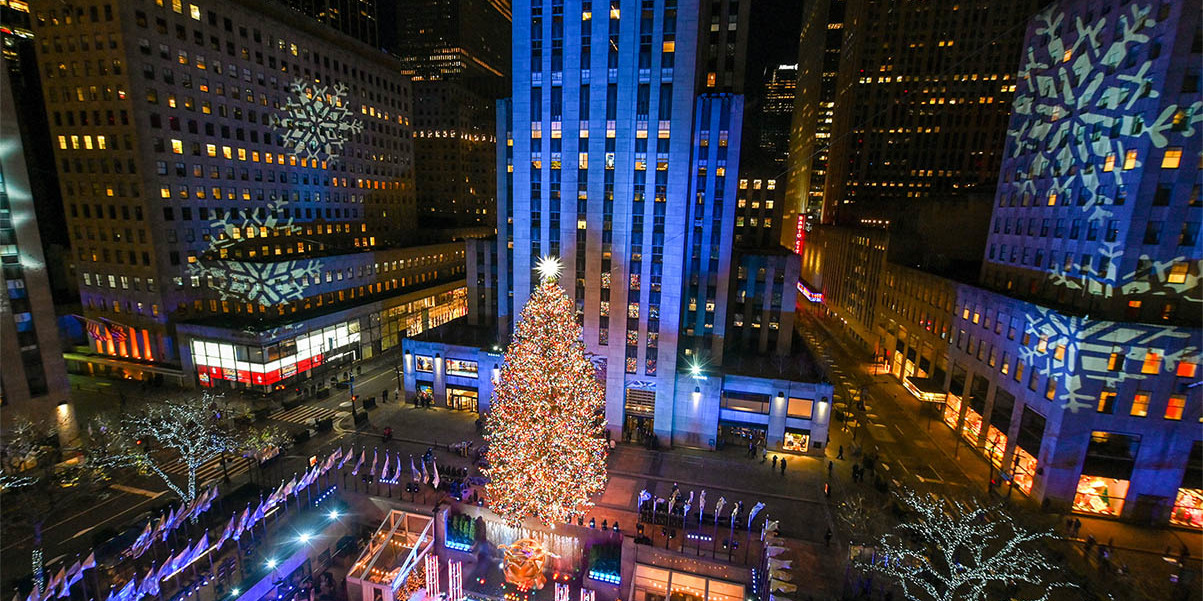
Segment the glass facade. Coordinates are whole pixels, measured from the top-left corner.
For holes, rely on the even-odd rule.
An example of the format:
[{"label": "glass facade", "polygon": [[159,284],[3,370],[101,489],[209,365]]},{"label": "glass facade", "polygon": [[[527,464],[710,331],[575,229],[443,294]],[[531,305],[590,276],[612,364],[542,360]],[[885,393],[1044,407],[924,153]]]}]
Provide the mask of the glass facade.
[{"label": "glass facade", "polygon": [[266,346],[252,346],[197,339],[191,341],[193,360],[200,383],[204,386],[213,386],[217,380],[264,386],[271,385],[340,357],[361,340],[359,321],[351,321],[315,330]]}]

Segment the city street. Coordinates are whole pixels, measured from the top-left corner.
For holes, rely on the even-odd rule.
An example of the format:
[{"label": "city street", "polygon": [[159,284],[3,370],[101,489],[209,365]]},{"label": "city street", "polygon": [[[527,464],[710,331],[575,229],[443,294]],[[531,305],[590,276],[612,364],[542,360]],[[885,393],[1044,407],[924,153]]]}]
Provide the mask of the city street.
[{"label": "city street", "polygon": [[[1053,529],[1063,537],[1065,516],[1046,513],[1017,490],[1008,496],[1005,481],[990,498],[986,496],[991,470],[985,457],[967,446],[929,407],[924,407],[890,375],[871,375],[861,353],[853,352],[832,333],[833,326],[822,319],[800,312],[799,328],[809,347],[829,369],[838,402],[845,402],[852,414],[848,423],[857,425],[846,429],[837,421],[833,421],[829,455],[834,456],[840,444],[845,448],[845,461],[837,461],[835,491],[845,493],[858,486],[871,493],[871,483],[851,484],[851,465],[860,460],[858,453],[877,454],[878,468],[891,482],[893,488],[900,485],[945,496],[971,495],[985,502],[996,502],[1000,496],[1008,498],[1010,506],[1033,527]],[[1144,589],[1144,594],[1169,596],[1174,587],[1170,577],[1179,571],[1177,560],[1181,548],[1189,548],[1187,577],[1195,590],[1199,589],[1203,534],[1178,528],[1145,528],[1114,520],[1075,514],[1083,525],[1076,539],[1069,539],[1054,548],[1064,553],[1080,571],[1100,572],[1096,559],[1083,553],[1083,543],[1089,535],[1101,544],[1107,541],[1114,550],[1113,565],[1125,565],[1133,572],[1127,576],[1100,573],[1095,585],[1104,588],[1111,585]],[[854,400],[860,390],[865,390],[865,410],[858,409]]]}]

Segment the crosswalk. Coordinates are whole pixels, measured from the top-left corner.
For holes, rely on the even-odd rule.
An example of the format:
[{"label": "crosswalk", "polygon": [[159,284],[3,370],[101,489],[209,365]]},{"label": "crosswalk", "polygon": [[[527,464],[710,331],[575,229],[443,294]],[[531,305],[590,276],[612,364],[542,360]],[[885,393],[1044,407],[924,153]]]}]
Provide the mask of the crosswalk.
[{"label": "crosswalk", "polygon": [[320,420],[333,417],[338,413],[335,410],[307,405],[301,405],[290,409],[278,411],[268,416],[271,420],[283,421],[305,425],[309,425],[313,419]]},{"label": "crosswalk", "polygon": [[[216,480],[222,480],[225,476],[221,463],[221,457],[219,456],[199,466],[196,479],[199,487]],[[226,469],[231,479],[249,471],[254,459],[227,454],[226,463]],[[163,471],[178,481],[182,481],[186,476],[187,468],[183,461],[178,461],[166,467]]]}]

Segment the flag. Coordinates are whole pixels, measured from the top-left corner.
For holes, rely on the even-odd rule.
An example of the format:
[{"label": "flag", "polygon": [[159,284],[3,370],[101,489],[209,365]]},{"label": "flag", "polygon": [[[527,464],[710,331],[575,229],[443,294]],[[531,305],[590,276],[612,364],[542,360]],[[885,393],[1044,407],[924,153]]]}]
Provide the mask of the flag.
[{"label": "flag", "polygon": [[183,550],[176,556],[170,559],[171,571],[168,573],[173,574],[181,569],[186,565],[191,549],[190,545],[186,544]]},{"label": "flag", "polygon": [[378,462],[378,450],[374,448],[373,455],[373,462],[370,469],[369,474],[374,477],[376,475]]},{"label": "flag", "polygon": [[703,489],[699,496],[699,524],[701,523],[704,517],[705,506],[706,500],[706,491]]},{"label": "flag", "polygon": [[396,457],[396,462],[395,467],[393,473],[393,481],[395,482],[399,480],[402,473],[402,466],[399,453]]},{"label": "flag", "polygon": [[110,340],[111,338],[108,328],[101,322],[90,319],[84,318],[87,332],[93,340]]},{"label": "flag", "polygon": [[748,529],[750,530],[753,522],[756,516],[765,506],[763,502],[758,502],[751,510],[749,514]]},{"label": "flag", "polygon": [[199,541],[193,548],[185,565],[189,564],[201,557],[209,551],[209,537],[208,532],[205,532]]},{"label": "flag", "polygon": [[421,469],[422,476],[421,483],[425,483],[429,481],[429,473],[428,473],[425,460],[424,459],[421,465],[422,471]]},{"label": "flag", "polygon": [[250,525],[252,526],[260,521],[265,517],[266,513],[266,502],[261,500],[261,503],[249,519]]},{"label": "flag", "polygon": [[339,461],[338,466],[339,470],[343,469],[344,464],[348,461],[353,454],[353,447],[349,447],[347,451],[343,453]]},{"label": "flag", "polygon": [[431,461],[432,471],[432,484],[433,488],[438,489],[440,481],[439,474],[437,470],[437,463],[433,457]]},{"label": "flag", "polygon": [[122,589],[115,594],[114,601],[134,601],[136,597],[137,583],[137,578],[133,576]]},{"label": "flag", "polygon": [[80,562],[77,560],[67,572],[66,581],[62,591],[59,596],[61,597],[70,595],[70,588],[76,583],[83,579],[83,569]]},{"label": "flag", "polygon": [[290,480],[284,489],[284,497],[286,498],[291,495],[296,488],[298,481],[295,472],[293,476]]},{"label": "flag", "polygon": [[174,527],[175,517],[175,512],[174,508],[169,510],[167,514],[160,523],[161,530],[160,534],[163,541],[166,541],[169,534]]},{"label": "flag", "polygon": [[250,507],[249,509],[249,502],[247,507],[238,519],[238,524],[232,536],[235,540],[239,540],[240,536],[247,528],[246,522],[249,517]]},{"label": "flag", "polygon": [[138,592],[138,596],[157,596],[159,592],[159,578],[153,563],[143,580]]},{"label": "flag", "polygon": [[220,548],[228,539],[232,537],[237,525],[237,520],[238,516],[236,512],[231,518],[224,529],[222,534],[216,546]]},{"label": "flag", "polygon": [[[136,559],[153,543],[154,534],[154,530],[151,525],[153,520],[148,519],[144,529],[132,545],[133,554]],[[88,557],[92,563],[91,567],[95,567],[94,553]]]},{"label": "flag", "polygon": [[365,461],[366,457],[366,449],[363,449],[357,462],[355,466],[352,471],[352,475],[357,475],[360,469]]},{"label": "flag", "polygon": [[91,552],[87,558],[83,562],[81,566],[81,571],[96,567],[97,566],[94,552]]},{"label": "flag", "polygon": [[112,339],[115,343],[119,343],[123,342],[127,339],[127,335],[125,331],[125,326],[104,318],[100,318],[108,330]]},{"label": "flag", "polygon": [[43,600],[53,596],[54,596],[55,592],[64,581],[66,577],[66,572],[64,568],[60,567],[60,569],[51,580],[43,594]]},{"label": "flag", "polygon": [[387,481],[389,477],[390,461],[389,455],[387,449],[380,477],[381,481]]},{"label": "flag", "polygon": [[411,470],[412,480],[416,482],[419,481],[419,473],[415,464],[414,460],[413,455],[410,456],[411,464]]}]

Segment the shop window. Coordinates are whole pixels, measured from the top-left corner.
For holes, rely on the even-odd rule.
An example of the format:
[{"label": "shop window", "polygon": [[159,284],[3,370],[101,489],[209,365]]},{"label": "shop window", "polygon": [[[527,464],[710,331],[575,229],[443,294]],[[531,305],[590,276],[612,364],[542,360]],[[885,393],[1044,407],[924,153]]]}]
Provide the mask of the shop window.
[{"label": "shop window", "polygon": [[1129,480],[1081,475],[1074,499],[1073,509],[1081,512],[1115,516],[1120,516],[1129,485]]},{"label": "shop window", "polygon": [[1091,435],[1073,505],[1074,511],[1114,516],[1121,516],[1140,443],[1140,437],[1110,432],[1095,431]]},{"label": "shop window", "polygon": [[806,453],[809,448],[809,437],[810,435],[808,431],[796,431],[786,430],[784,436],[782,450],[801,453]]},{"label": "shop window", "polygon": [[944,411],[944,422],[950,427],[955,429],[958,420],[960,415],[961,405],[961,400],[959,396],[953,394],[949,394],[946,401]]},{"label": "shop window", "polygon": [[1097,412],[1108,414],[1113,414],[1117,392],[1105,390],[1101,392],[1097,406]]},{"label": "shop window", "polygon": [[722,396],[721,407],[724,409],[752,413],[765,414],[769,414],[769,400],[767,395],[761,395],[727,392]]},{"label": "shop window", "polygon": [[478,374],[478,365],[476,361],[472,361],[448,358],[446,365],[448,374],[458,376],[475,378]]},{"label": "shop window", "polygon": [[432,357],[423,355],[415,355],[415,370],[419,372],[430,373],[434,373],[434,362]]},{"label": "shop window", "polygon": [[809,399],[795,398],[790,398],[788,402],[787,417],[806,419],[812,419],[813,413],[813,405],[814,401]]}]

